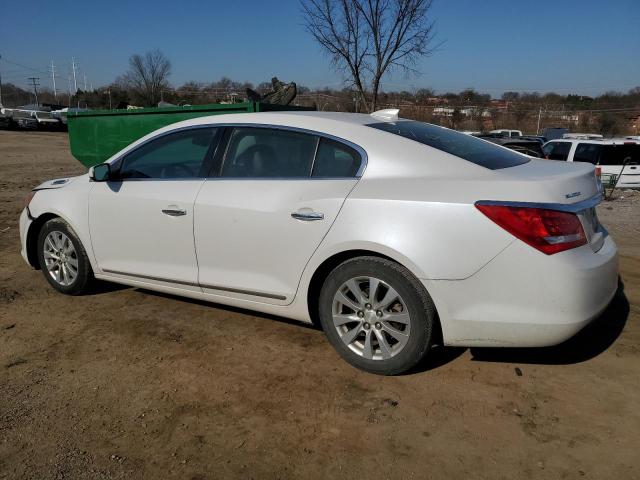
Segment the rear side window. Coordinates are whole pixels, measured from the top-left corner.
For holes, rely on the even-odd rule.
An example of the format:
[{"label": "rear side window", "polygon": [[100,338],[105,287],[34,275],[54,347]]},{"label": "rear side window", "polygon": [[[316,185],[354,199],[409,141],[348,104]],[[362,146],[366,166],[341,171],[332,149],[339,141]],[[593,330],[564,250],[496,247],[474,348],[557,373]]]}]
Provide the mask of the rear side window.
[{"label": "rear side window", "polygon": [[596,144],[581,143],[577,145],[576,150],[574,156],[574,162],[581,162],[590,163],[595,165],[598,163],[600,152],[603,145]]},{"label": "rear side window", "polygon": [[640,163],[640,145],[636,144],[624,144],[620,145],[602,145],[602,152],[600,158],[600,165],[623,165],[624,161]]},{"label": "rear side window", "polygon": [[572,145],[571,142],[551,142],[545,146],[543,150],[547,158],[553,160],[557,160],[566,161],[567,159]]},{"label": "rear side window", "polygon": [[277,129],[243,127],[235,128],[230,138],[221,173],[221,177],[246,178],[308,178],[310,173],[318,139],[315,135]]},{"label": "rear side window", "polygon": [[319,178],[334,178],[355,177],[360,167],[361,162],[361,158],[356,150],[338,142],[321,137],[314,163],[312,177]]},{"label": "rear side window", "polygon": [[415,121],[404,120],[397,122],[384,122],[371,124],[367,126],[404,137],[458,157],[480,166],[493,170],[512,167],[526,163],[530,160],[519,154],[486,141],[456,131],[433,125]]}]

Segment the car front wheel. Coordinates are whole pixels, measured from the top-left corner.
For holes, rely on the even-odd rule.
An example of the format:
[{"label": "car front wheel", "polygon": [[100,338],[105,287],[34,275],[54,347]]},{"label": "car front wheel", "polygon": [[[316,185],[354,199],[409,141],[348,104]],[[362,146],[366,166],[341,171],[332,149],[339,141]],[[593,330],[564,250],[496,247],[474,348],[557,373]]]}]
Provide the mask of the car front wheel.
[{"label": "car front wheel", "polygon": [[376,257],[359,257],[346,261],[334,269],[326,279],[321,291],[319,306],[322,326],[330,342],[345,360],[357,367],[375,374],[394,375],[409,370],[422,360],[431,346],[436,316],[434,304],[423,286],[407,269],[389,260]]},{"label": "car front wheel", "polygon": [[47,281],[59,292],[70,295],[79,295],[85,293],[89,290],[93,275],[89,260],[79,238],[67,223],[61,219],[55,218],[46,222],[39,233],[38,240],[38,256],[41,269]]}]

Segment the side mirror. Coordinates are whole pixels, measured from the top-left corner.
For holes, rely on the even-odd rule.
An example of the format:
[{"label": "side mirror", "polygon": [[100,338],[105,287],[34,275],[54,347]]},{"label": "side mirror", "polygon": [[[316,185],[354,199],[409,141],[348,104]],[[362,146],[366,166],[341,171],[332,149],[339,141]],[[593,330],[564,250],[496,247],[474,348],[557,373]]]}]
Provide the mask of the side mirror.
[{"label": "side mirror", "polygon": [[111,174],[111,168],[109,163],[103,163],[98,165],[94,166],[91,174],[91,179],[96,182],[105,182],[110,180]]}]

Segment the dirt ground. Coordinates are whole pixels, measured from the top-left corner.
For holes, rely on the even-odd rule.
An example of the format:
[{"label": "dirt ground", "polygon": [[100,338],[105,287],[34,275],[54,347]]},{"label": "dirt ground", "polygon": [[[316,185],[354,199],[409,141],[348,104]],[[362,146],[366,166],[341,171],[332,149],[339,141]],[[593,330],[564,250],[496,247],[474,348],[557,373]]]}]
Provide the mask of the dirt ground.
[{"label": "dirt ground", "polygon": [[66,297],[51,290],[40,272],[29,269],[20,257],[17,220],[27,191],[43,180],[83,172],[83,168],[70,156],[66,134],[0,131],[0,479],[84,479],[349,478],[590,479],[640,479],[640,308],[640,194],[620,192],[617,199],[603,204],[598,213],[620,246],[623,289],[600,319],[568,343],[549,349],[435,349],[426,364],[412,374],[388,378],[362,373],[343,362],[327,343],[321,331],[281,319],[131,288],[107,288],[87,297]]}]

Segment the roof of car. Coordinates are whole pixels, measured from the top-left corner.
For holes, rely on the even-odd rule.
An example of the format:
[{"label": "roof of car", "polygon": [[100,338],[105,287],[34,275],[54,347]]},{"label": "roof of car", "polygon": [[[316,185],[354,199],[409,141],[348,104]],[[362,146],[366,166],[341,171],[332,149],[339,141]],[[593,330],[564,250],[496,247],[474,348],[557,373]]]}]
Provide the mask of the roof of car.
[{"label": "roof of car", "polygon": [[[191,120],[194,124],[207,123],[223,123],[227,121],[232,117],[236,117],[242,119],[248,123],[258,123],[262,119],[277,119],[281,121],[290,120],[294,121],[303,118],[332,121],[360,125],[364,125],[388,120],[382,117],[378,117],[368,114],[337,112],[297,111],[274,111],[272,112],[265,112],[234,114],[216,115],[206,116],[195,118]],[[398,120],[406,120],[399,117]]]},{"label": "roof of car", "polygon": [[479,138],[484,139],[494,143],[502,145],[513,144],[530,144],[534,145],[535,144],[540,145],[540,142],[536,140],[520,137],[499,137],[480,135],[476,137]]},{"label": "roof of car", "polygon": [[577,143],[597,144],[602,145],[611,145],[634,144],[640,144],[640,143],[634,140],[623,138],[592,139],[578,139],[561,138],[557,139],[553,139],[546,143],[556,142]]}]

